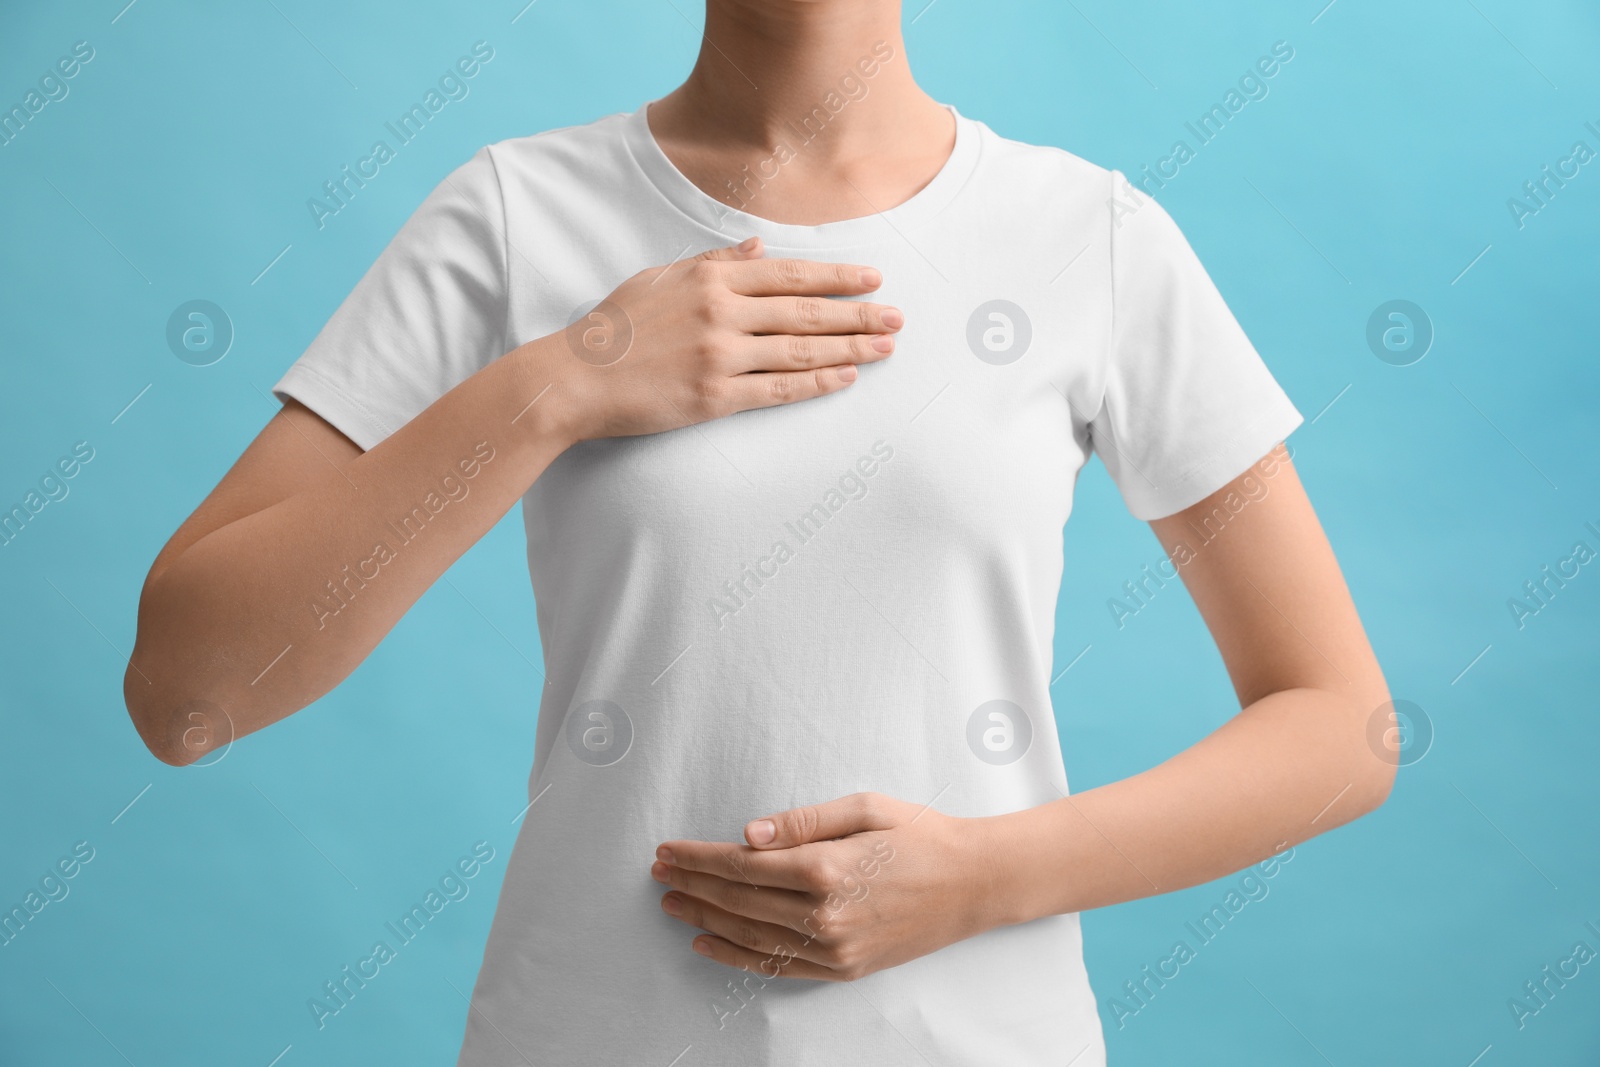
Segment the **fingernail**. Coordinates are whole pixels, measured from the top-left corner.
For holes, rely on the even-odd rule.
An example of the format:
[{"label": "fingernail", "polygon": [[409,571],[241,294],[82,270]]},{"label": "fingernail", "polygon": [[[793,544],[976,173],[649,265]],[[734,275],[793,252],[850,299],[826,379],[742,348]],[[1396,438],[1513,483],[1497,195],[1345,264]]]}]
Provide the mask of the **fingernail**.
[{"label": "fingernail", "polygon": [[862,268],[859,273],[860,281],[863,286],[874,288],[878,287],[881,283],[882,279],[881,273],[876,269],[872,268]]},{"label": "fingernail", "polygon": [[882,353],[888,353],[892,351],[894,347],[894,339],[888,335],[877,335],[871,340],[870,345],[875,351]]},{"label": "fingernail", "polygon": [[708,942],[697,939],[691,943],[694,951],[704,956],[710,956],[711,952]]},{"label": "fingernail", "polygon": [[662,907],[665,912],[670,915],[677,916],[681,914],[683,909],[681,901],[676,897],[670,894],[663,897],[662,902]]},{"label": "fingernail", "polygon": [[652,877],[659,882],[667,883],[670,873],[670,871],[666,864],[658,862],[652,865],[651,872]]},{"label": "fingernail", "polygon": [[675,858],[671,849],[666,846],[662,846],[657,849],[656,857],[663,862],[669,864],[675,863]]},{"label": "fingernail", "polygon": [[751,236],[736,246],[739,251],[749,251],[754,248],[759,238],[756,236]]},{"label": "fingernail", "polygon": [[836,372],[839,379],[846,382],[850,382],[856,379],[858,373],[856,366],[849,364],[838,366]]},{"label": "fingernail", "polygon": [[892,329],[898,329],[904,324],[904,316],[898,309],[892,308],[884,308],[881,313],[881,319],[884,324]]},{"label": "fingernail", "polygon": [[[776,830],[774,822],[767,820],[760,820],[752,823],[748,829],[747,838],[753,844],[768,844],[775,838]],[[856,370],[852,365],[851,370]]]}]

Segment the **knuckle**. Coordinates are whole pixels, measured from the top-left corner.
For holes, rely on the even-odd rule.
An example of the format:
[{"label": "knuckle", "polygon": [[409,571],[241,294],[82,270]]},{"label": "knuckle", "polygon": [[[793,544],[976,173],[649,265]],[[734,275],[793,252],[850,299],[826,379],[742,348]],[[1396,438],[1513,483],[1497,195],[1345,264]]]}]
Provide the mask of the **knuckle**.
[{"label": "knuckle", "polygon": [[865,958],[856,945],[848,942],[842,942],[831,947],[829,951],[830,959],[828,965],[847,981],[853,981],[866,975]]},{"label": "knuckle", "polygon": [[698,367],[708,369],[718,366],[727,354],[726,342],[713,331],[702,331],[690,346],[690,354]]},{"label": "knuckle", "polygon": [[794,313],[797,324],[802,327],[812,328],[821,324],[824,313],[823,303],[820,299],[813,297],[801,297],[796,300],[794,307]]},{"label": "knuckle", "polygon": [[755,949],[761,947],[762,941],[760,932],[754,924],[747,922],[742,922],[737,925],[734,938],[735,942],[746,948]]},{"label": "knuckle", "polygon": [[790,365],[803,368],[812,366],[816,360],[816,342],[812,337],[804,335],[788,335],[784,343],[784,351],[786,360]]},{"label": "knuckle", "polygon": [[805,806],[796,810],[794,816],[799,837],[803,840],[812,840],[814,835],[818,832],[821,822],[820,815],[814,806]]},{"label": "knuckle", "polygon": [[793,259],[781,259],[772,261],[772,268],[777,282],[785,288],[798,288],[806,281],[807,273],[806,267],[801,261]]},{"label": "knuckle", "polygon": [[830,866],[824,860],[813,858],[802,862],[797,873],[800,880],[813,893],[825,893],[832,885],[832,872]]},{"label": "knuckle", "polygon": [[796,398],[795,380],[788,374],[784,373],[771,374],[767,384],[767,388],[770,398],[775,402],[779,404],[787,403]]},{"label": "knuckle", "polygon": [[709,325],[723,321],[728,317],[730,310],[728,296],[726,292],[717,287],[705,287],[701,292],[695,306],[698,319],[704,324]]},{"label": "knuckle", "polygon": [[752,866],[747,858],[748,853],[733,849],[727,856],[727,860],[734,873],[735,877],[747,885],[757,885]]},{"label": "knuckle", "polygon": [[722,381],[714,376],[700,376],[692,383],[695,402],[704,413],[717,413],[726,402],[726,394]]},{"label": "knuckle", "polygon": [[726,911],[737,913],[744,911],[748,901],[748,892],[745,886],[731,882],[724,885],[719,894],[719,905]]}]

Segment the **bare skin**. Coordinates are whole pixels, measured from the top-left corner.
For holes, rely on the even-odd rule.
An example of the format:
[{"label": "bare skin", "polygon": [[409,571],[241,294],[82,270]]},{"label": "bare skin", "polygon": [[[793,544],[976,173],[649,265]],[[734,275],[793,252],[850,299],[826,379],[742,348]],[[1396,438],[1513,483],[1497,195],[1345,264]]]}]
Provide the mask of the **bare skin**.
[{"label": "bare skin", "polygon": [[[665,887],[662,910],[701,931],[691,946],[718,962],[772,976],[846,981],[901,963],[993,927],[1180,889],[1228,874],[1377,808],[1392,788],[1397,751],[1371,744],[1371,724],[1389,700],[1386,684],[1326,538],[1290,460],[1280,450],[1251,470],[1271,483],[1271,493],[1230,520],[1226,533],[1178,568],[1227,665],[1242,710],[1200,743],[1139,775],[1023,812],[984,820],[956,819],[899,799],[868,794],[754,819],[746,828],[746,844],[688,841],[663,842],[650,871]],[[899,3],[725,0],[708,4],[706,44],[686,84],[650,109],[651,128],[677,167],[710,194],[778,137],[783,123],[805,113],[879,40],[903,58]],[[866,99],[851,102],[825,136],[785,166],[750,209],[769,218],[807,224],[859,215],[893,202],[909,176],[935,174],[953,144],[948,114],[915,85],[905,61],[884,62]],[[1241,487],[1237,481],[1185,511],[1150,524],[1169,550]],[[752,92],[745,73],[761,71],[760,92]]]},{"label": "bare skin", "polygon": [[[865,295],[882,282],[874,268],[762,257],[759,241],[746,250],[715,248],[688,262],[640,272],[611,294],[609,304],[631,323],[632,341],[623,359],[578,358],[566,332],[525,343],[468,378],[367,453],[298,402],[284,407],[156,557],[141,596],[136,642],[125,678],[125,701],[140,736],[156,757],[179,766],[303,708],[346,678],[440,575],[506,513],[556,457],[578,440],[658,432],[756,407],[793,403],[848,387],[859,363],[888,358],[902,315],[873,302],[824,299],[831,294]],[[347,580],[349,564],[369,557],[387,522],[408,512],[450,474],[468,491],[427,523],[428,535],[409,545],[330,622],[308,610],[326,583]]]},{"label": "bare skin", "polygon": [[[892,336],[900,321],[873,303],[816,298],[871,293],[878,281],[831,265],[767,260],[756,250],[715,250],[700,261],[633,278],[611,296],[635,327],[630,355],[604,368],[574,357],[562,335],[533,340],[489,365],[367,453],[298,403],[278,414],[162,551],[147,579],[124,693],[137,729],[155,755],[177,765],[305,707],[348,675],[431,584],[506,512],[560,452],[583,439],[660,431],[758,406],[796,402],[847,387],[855,365],[888,355],[871,341]],[[745,843],[665,841],[650,870],[668,888],[661,907],[699,931],[691,947],[717,961],[774,976],[850,981],[994,927],[1184,888],[1237,870],[1378,807],[1393,784],[1397,751],[1368,740],[1389,694],[1336,562],[1292,464],[1279,451],[1252,470],[1271,485],[1193,558],[1175,557],[1231,676],[1241,711],[1206,739],[1142,774],[1031,809],[988,819],[959,819],[895,798],[866,793],[780,814],[751,813]],[[905,61],[897,0],[708,0],[707,41],[687,82],[649,110],[650,128],[676,166],[711,195],[769,148],[780,126],[810,111],[878,41],[894,50],[861,98],[763,191],[751,212],[779,221],[814,224],[863,215],[907,200],[939,170],[954,143],[949,115],[917,86]],[[431,532],[324,629],[305,609],[308,595],[369,552],[376,528],[414,503],[485,441],[494,452]],[[1150,526],[1170,551],[1241,483]]]},{"label": "bare skin", "polygon": [[[652,134],[678,169],[708,193],[738,207],[726,194],[726,180],[768,155],[777,142],[794,139],[788,124],[798,125],[831,94],[840,94],[840,80],[853,72],[866,95],[847,99],[837,117],[821,127],[822,133],[777,170],[777,176],[754,196],[749,211],[774,221],[810,225],[867,215],[904,201],[929,182],[950,155],[956,135],[951,114],[916,84],[904,51],[898,3],[846,3],[805,0],[771,3],[732,0],[707,6],[706,45],[684,84],[652,105],[648,114]],[[859,62],[886,54],[891,57],[875,64],[871,78],[860,77]]]},{"label": "bare skin", "polygon": [[[901,799],[865,794],[751,820],[745,843],[666,841],[658,851],[651,875],[668,887],[662,909],[705,933],[692,946],[717,961],[768,975],[839,981],[859,978],[1000,925],[1114,904],[1220,878],[1371,811],[1385,800],[1394,776],[1394,749],[1372,743],[1372,720],[1389,696],[1332,552],[1291,462],[1281,447],[1237,480],[1189,509],[1150,524],[1165,546],[1198,543],[1195,532],[1232,492],[1236,499],[1259,495],[1185,563],[1183,552],[1172,556],[1225,661],[1242,710],[1214,733],[1147,772],[1025,811],[986,819],[958,819]],[[1270,488],[1263,497],[1241,484],[1251,476]]]}]

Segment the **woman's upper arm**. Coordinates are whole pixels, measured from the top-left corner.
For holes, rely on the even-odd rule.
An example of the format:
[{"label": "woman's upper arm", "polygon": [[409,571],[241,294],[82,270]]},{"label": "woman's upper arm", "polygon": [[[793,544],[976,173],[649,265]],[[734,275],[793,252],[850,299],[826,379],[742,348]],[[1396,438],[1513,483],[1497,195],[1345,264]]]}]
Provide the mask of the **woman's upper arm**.
[{"label": "woman's upper arm", "polygon": [[213,490],[174,533],[153,562],[148,576],[152,580],[192,544],[224,526],[274,505],[323,478],[340,477],[343,467],[362,453],[362,449],[315,412],[290,398],[262,429]]},{"label": "woman's upper arm", "polygon": [[1174,563],[1213,636],[1243,707],[1274,692],[1297,688],[1317,688],[1352,699],[1352,708],[1368,716],[1389,700],[1386,684],[1331,548],[1285,448],[1281,444],[1243,474],[1197,504],[1149,523]]}]

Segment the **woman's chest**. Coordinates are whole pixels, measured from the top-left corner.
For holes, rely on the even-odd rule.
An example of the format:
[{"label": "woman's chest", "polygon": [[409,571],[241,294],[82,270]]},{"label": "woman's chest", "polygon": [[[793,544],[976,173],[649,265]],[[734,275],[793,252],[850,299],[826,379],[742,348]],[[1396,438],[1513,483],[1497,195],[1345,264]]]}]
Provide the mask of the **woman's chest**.
[{"label": "woman's chest", "polygon": [[[901,308],[906,320],[892,357],[861,367],[859,379],[840,392],[790,405],[752,410],[662,434],[584,441],[559,457],[528,494],[526,515],[532,548],[622,556],[642,544],[746,555],[854,523],[907,546],[982,546],[1043,534],[1057,541],[1070,509],[1073,483],[1090,450],[1086,429],[1104,351],[1106,323],[1095,289],[1000,253],[997,242],[956,229],[880,246],[809,252],[772,249],[768,252],[878,266],[885,283],[871,298]],[[530,286],[511,309],[513,341],[565,328],[631,273],[674,255],[650,246],[598,248],[558,272],[562,281]]]}]

